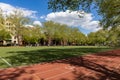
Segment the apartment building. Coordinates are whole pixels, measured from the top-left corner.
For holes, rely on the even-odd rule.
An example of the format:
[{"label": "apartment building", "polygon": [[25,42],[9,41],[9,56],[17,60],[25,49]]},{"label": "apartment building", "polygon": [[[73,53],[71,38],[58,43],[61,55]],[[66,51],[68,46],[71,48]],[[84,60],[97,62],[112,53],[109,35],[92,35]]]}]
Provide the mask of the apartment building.
[{"label": "apartment building", "polygon": [[18,44],[18,40],[16,36],[18,36],[16,34],[16,30],[14,24],[13,26],[11,22],[6,20],[5,23],[5,29],[10,32],[11,38],[12,39],[6,40],[3,41],[3,45],[17,45]]}]

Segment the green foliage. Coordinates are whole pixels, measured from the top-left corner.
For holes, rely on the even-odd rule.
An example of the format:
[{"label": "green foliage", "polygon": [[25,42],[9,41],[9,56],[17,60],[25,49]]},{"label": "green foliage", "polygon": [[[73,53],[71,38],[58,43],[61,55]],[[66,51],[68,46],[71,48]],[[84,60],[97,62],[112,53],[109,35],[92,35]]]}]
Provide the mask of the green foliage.
[{"label": "green foliage", "polygon": [[96,41],[95,34],[94,32],[90,32],[92,33],[88,34],[88,44],[93,45],[95,45]]},{"label": "green foliage", "polygon": [[46,22],[44,24],[44,30],[46,31],[44,31],[47,37],[53,38],[52,37],[54,36],[55,32],[55,27],[56,27],[54,22],[50,21]]},{"label": "green foliage", "polygon": [[20,33],[22,33],[22,29],[21,31],[22,28],[20,27],[23,27],[30,22],[30,19],[26,17],[24,17],[23,12],[19,10],[15,10],[13,15],[12,13],[10,16],[7,16],[7,21],[10,21],[12,26],[15,27],[14,30],[15,33],[17,33],[13,35],[17,35],[16,36],[18,40],[18,45],[20,45],[20,35],[21,37]]},{"label": "green foliage", "polygon": [[22,11],[16,10],[15,9],[14,14],[12,14],[6,18],[8,19],[7,20],[11,22],[14,27],[15,25],[17,32],[18,34],[19,32],[19,28],[24,26],[25,24],[29,23],[29,18],[25,17],[24,16]]},{"label": "green foliage", "polygon": [[120,12],[120,0],[49,0],[48,3],[48,9],[52,9],[53,11],[57,11],[64,10],[62,11],[69,10],[83,10],[88,12],[92,10],[92,8],[93,6],[95,10],[96,9],[99,15],[100,14],[102,16],[101,23],[102,26],[104,26],[104,28],[113,27],[119,26],[120,24],[120,14],[119,16]]},{"label": "green foliage", "polygon": [[6,40],[10,40],[11,38],[11,36],[9,32],[4,29],[3,29],[1,30],[0,31],[0,40],[3,40],[1,41]]},{"label": "green foliage", "polygon": [[50,46],[51,44],[51,40],[54,40],[58,42],[62,45],[69,45],[67,44],[73,45],[71,44],[77,45],[84,44],[85,40],[85,38],[86,36],[80,32],[78,28],[75,28],[69,27],[66,25],[61,24],[52,22],[53,21],[49,21],[44,23],[44,28],[47,39],[48,37],[48,42]]},{"label": "green foliage", "polygon": [[88,34],[88,40],[89,38],[88,43],[88,44],[93,45],[105,45],[108,34],[108,31],[106,30],[100,30],[96,32],[90,32],[92,33]]},{"label": "green foliage", "polygon": [[3,12],[0,8],[0,29],[3,28],[4,28],[4,24],[5,20],[3,14],[2,15]]},{"label": "green foliage", "polygon": [[100,30],[96,32],[92,32],[89,34],[88,35],[88,44],[91,45],[105,45],[113,47],[120,46],[120,27],[114,27],[116,28],[112,28],[109,30]]},{"label": "green foliage", "polygon": [[33,27],[35,28],[28,27],[23,27],[22,32],[21,34],[24,42],[28,43],[28,44],[33,43],[36,44],[34,43],[38,43],[38,42],[41,37],[40,27]]},{"label": "green foliage", "polygon": [[120,25],[120,0],[103,0],[99,6],[100,6],[99,11],[99,12],[103,17],[101,24],[105,26],[105,28],[107,28],[111,26],[114,27],[116,27]]},{"label": "green foliage", "polygon": [[2,13],[4,12],[0,9],[0,39],[1,41],[10,39],[11,37],[10,32],[9,31],[5,30],[5,19]]},{"label": "green foliage", "polygon": [[69,35],[70,33],[69,37],[69,41],[76,45],[80,45],[85,44],[86,39],[85,41],[86,36],[82,33],[80,32],[78,28],[70,28],[70,32]]},{"label": "green foliage", "polygon": [[62,11],[69,10],[77,10],[82,9],[88,11],[90,10],[90,6],[94,0],[49,0],[48,5],[48,9],[52,9],[53,11],[57,11],[64,10]]},{"label": "green foliage", "polygon": [[114,28],[113,27],[110,31],[109,29],[109,33],[106,41],[107,45],[112,46],[120,46],[120,27],[119,26]]}]

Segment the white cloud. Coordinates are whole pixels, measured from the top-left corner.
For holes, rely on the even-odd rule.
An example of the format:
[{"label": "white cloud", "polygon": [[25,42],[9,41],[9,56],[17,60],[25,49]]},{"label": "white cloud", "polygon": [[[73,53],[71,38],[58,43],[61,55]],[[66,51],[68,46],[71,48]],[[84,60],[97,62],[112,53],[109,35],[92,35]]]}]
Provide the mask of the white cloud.
[{"label": "white cloud", "polygon": [[[65,12],[57,12],[48,14],[45,19],[48,21],[50,21],[50,20],[58,23],[65,24],[69,26],[80,27],[86,30],[95,31],[99,30],[101,28],[97,28],[99,27],[99,21],[97,21],[93,20],[93,17],[91,13],[86,13],[82,11],[82,13],[81,14],[76,11],[71,12],[68,10]],[[81,19],[78,15],[82,16],[82,17]]]},{"label": "white cloud", "polygon": [[36,25],[42,26],[42,23],[39,21],[34,21],[33,24]]},{"label": "white cloud", "polygon": [[18,10],[22,11],[25,17],[27,17],[36,18],[35,14],[38,12],[30,10],[24,8],[12,6],[12,5],[0,2],[0,7],[3,11],[3,14],[8,15],[15,13],[12,11],[17,10]]},{"label": "white cloud", "polygon": [[40,19],[44,19],[45,18],[44,14],[43,16],[40,16]]}]

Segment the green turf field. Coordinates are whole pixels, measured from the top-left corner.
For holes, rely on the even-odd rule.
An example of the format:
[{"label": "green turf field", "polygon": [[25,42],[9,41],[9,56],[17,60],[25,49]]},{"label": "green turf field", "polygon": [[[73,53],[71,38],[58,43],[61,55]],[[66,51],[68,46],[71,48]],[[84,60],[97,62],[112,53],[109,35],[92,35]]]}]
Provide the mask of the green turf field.
[{"label": "green turf field", "polygon": [[[13,67],[18,66],[27,65],[39,63],[43,62],[47,62],[55,60],[67,58],[76,56],[80,56],[85,54],[94,53],[98,52],[105,51],[112,49],[112,48],[103,47],[85,46],[66,46],[62,47],[64,46],[56,47],[49,47],[45,46],[47,47],[0,47],[0,56],[6,60],[11,64],[12,64]],[[9,67],[9,66],[5,64],[1,59],[0,62],[0,68],[4,68]]]}]

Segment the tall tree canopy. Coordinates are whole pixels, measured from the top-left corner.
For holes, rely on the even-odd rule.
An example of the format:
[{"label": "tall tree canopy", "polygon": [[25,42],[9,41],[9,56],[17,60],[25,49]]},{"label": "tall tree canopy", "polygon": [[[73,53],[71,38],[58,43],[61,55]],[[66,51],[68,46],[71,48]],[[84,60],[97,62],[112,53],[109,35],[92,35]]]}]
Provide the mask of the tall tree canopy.
[{"label": "tall tree canopy", "polygon": [[10,33],[10,32],[5,29],[5,18],[3,14],[3,12],[0,8],[0,39],[1,41],[5,40],[9,40],[11,38]]},{"label": "tall tree canopy", "polygon": [[105,29],[106,28],[107,28],[111,26],[113,27],[115,26],[119,26],[120,24],[120,0],[49,0],[48,3],[48,9],[52,9],[53,11],[57,11],[64,10],[62,11],[69,10],[83,10],[87,12],[90,12],[93,8],[94,6],[94,10],[96,7],[96,9],[98,13],[98,14],[102,16],[101,25],[103,25]]},{"label": "tall tree canopy", "polygon": [[3,15],[3,12],[0,8],[0,29],[4,27],[5,25],[4,26],[5,22],[5,19]]},{"label": "tall tree canopy", "polygon": [[14,28],[15,27],[15,29],[14,29],[16,34],[15,34],[18,40],[18,45],[22,45],[20,43],[21,41],[20,40],[21,34],[20,34],[22,30],[20,29],[30,22],[29,18],[25,17],[24,18],[23,12],[19,10],[15,10],[13,15],[12,13],[11,15],[7,17],[7,20],[10,21]]}]

